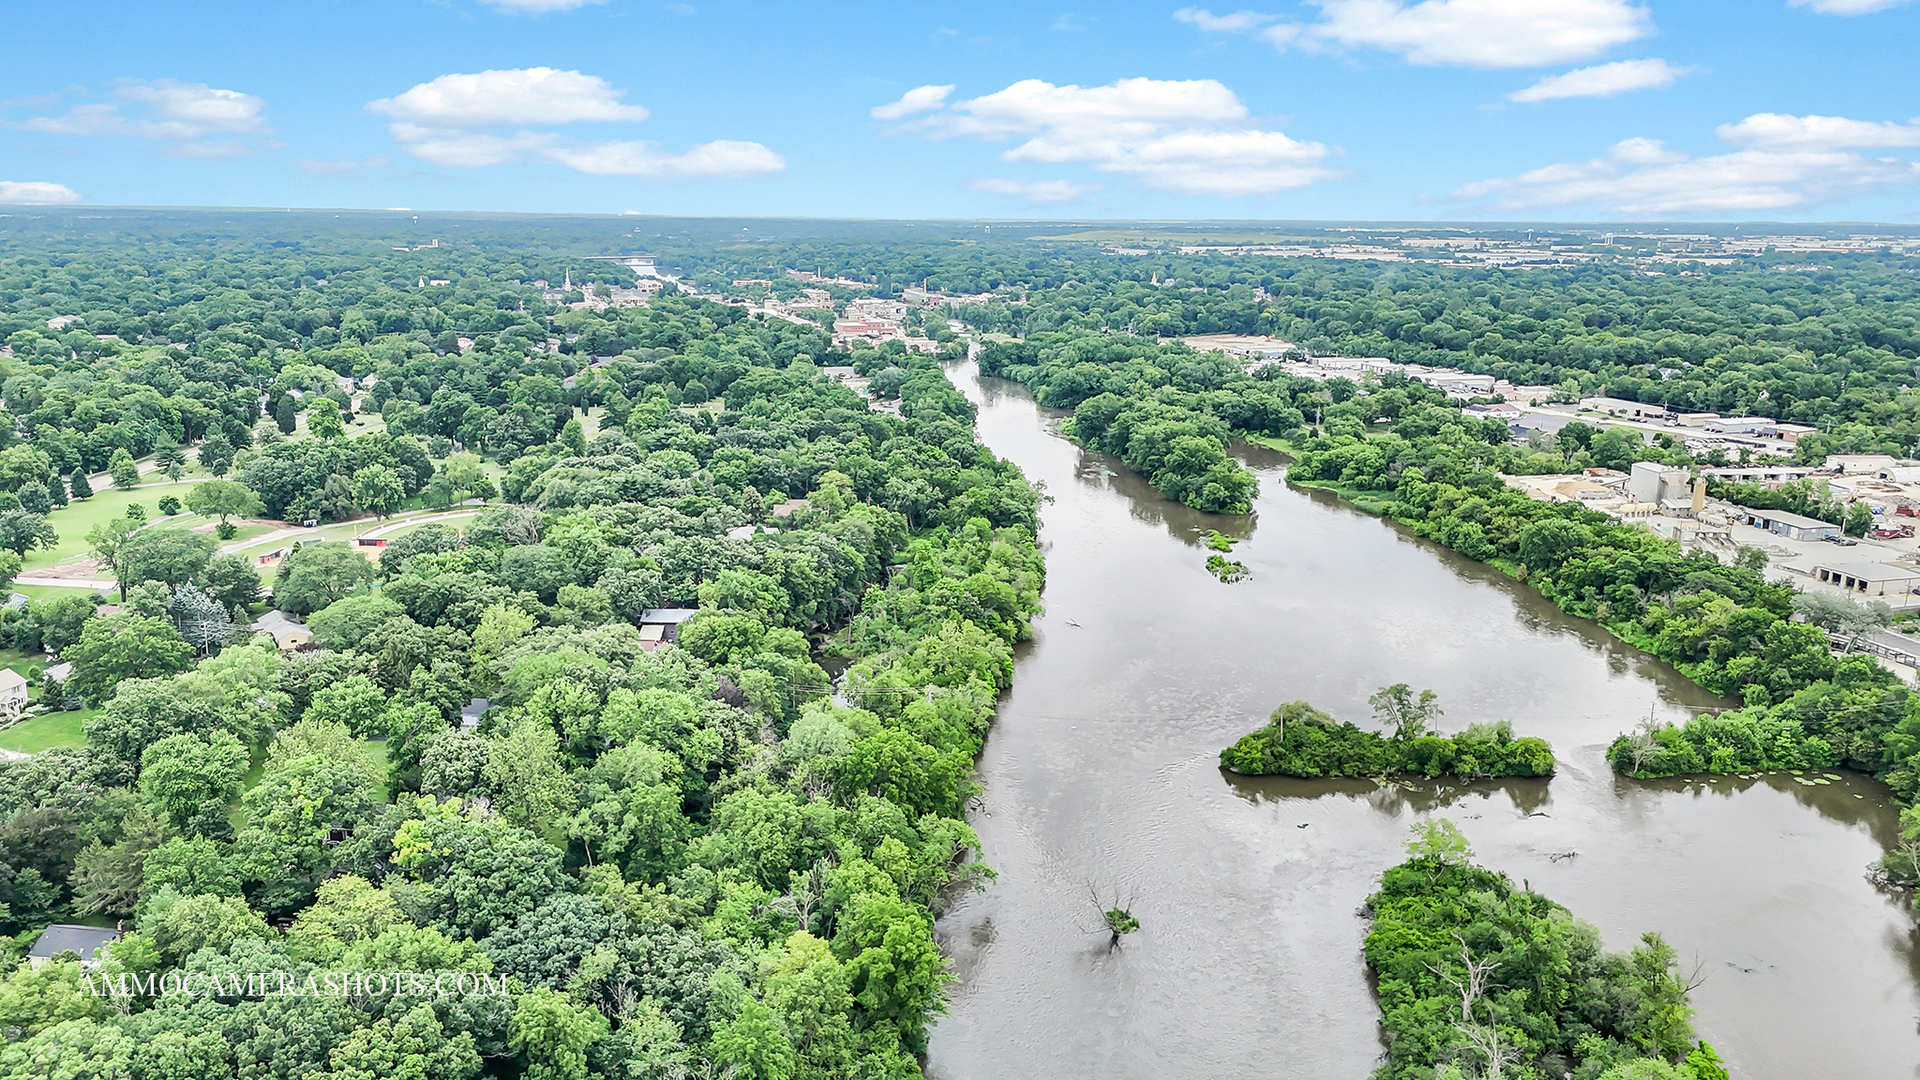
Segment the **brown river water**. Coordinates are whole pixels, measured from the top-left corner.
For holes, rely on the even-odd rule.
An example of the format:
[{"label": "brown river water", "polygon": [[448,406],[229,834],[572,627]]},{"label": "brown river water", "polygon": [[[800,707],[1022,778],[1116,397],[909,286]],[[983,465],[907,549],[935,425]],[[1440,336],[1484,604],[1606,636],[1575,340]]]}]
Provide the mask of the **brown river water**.
[{"label": "brown river water", "polygon": [[[1045,606],[978,765],[985,789],[971,817],[999,879],[953,906],[936,930],[956,973],[950,1012],[935,1027],[927,1073],[938,1080],[1165,1078],[1363,1080],[1384,1052],[1363,958],[1361,905],[1421,814],[1442,813],[1463,828],[1482,864],[1527,882],[1599,928],[1611,950],[1657,929],[1700,974],[1695,1026],[1744,1079],[1920,1078],[1920,932],[1901,899],[1876,891],[1863,872],[1892,842],[1897,822],[1885,788],[1861,776],[1809,787],[1790,778],[1644,783],[1616,778],[1602,756],[1607,742],[1650,712],[1672,720],[1723,703],[1665,666],[1490,569],[1319,494],[1287,488],[1281,456],[1254,446],[1239,453],[1262,481],[1255,516],[1223,519],[1165,501],[1121,463],[1059,438],[1025,390],[959,365],[950,374],[980,409],[981,439],[1047,488],[1041,537],[1049,561]],[[1343,719],[1368,720],[1368,695],[1395,681],[1438,691],[1445,730],[1501,717],[1554,745],[1560,772],[1550,780],[1379,789],[1370,783],[1228,777],[1216,755],[1284,700],[1305,699]],[[1204,568],[1209,527],[1243,539],[1232,554],[1253,571],[1249,581],[1221,585]],[[1089,893],[1123,901],[1144,925],[1111,953]]]}]

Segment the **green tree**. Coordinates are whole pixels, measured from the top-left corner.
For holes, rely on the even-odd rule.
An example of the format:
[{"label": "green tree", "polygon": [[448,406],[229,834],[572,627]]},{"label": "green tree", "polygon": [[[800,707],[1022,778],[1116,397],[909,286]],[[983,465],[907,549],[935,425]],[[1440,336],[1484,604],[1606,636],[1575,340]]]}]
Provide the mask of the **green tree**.
[{"label": "green tree", "polygon": [[832,943],[834,954],[849,966],[853,998],[868,1018],[896,1023],[911,1031],[920,1027],[951,977],[931,937],[931,923],[925,914],[895,896],[879,893],[862,893],[853,897],[842,914]]},{"label": "green tree", "polygon": [[564,994],[541,987],[517,997],[509,1038],[509,1049],[519,1060],[525,1080],[583,1080],[587,1075],[587,1048],[606,1035],[608,1028],[605,1018],[596,1010],[575,1005]]},{"label": "green tree", "polygon": [[126,598],[127,589],[134,580],[130,576],[122,554],[133,537],[141,529],[141,522],[133,518],[124,516],[94,525],[86,536],[90,556],[99,566],[112,572],[122,600]]},{"label": "green tree", "polygon": [[315,1080],[465,1080],[478,1074],[482,1064],[472,1032],[461,1031],[449,1036],[431,1005],[422,1003],[397,1018],[382,1017],[366,1027],[356,1029],[329,1053],[329,1070]]},{"label": "green tree", "polygon": [[201,443],[198,454],[198,462],[211,475],[218,477],[226,476],[232,465],[237,450],[223,432],[215,431],[209,433]]},{"label": "green tree", "polygon": [[189,665],[194,651],[167,620],[122,612],[86,620],[78,640],[63,652],[63,658],[74,663],[74,670],[66,685],[68,690],[91,702],[103,702],[112,697],[117,685],[124,679],[150,678],[183,670]]},{"label": "green tree", "polygon": [[[451,935],[481,938],[527,914],[556,893],[570,891],[569,880],[561,871],[561,851],[537,836],[494,817],[486,819],[460,814],[458,799],[441,804],[423,796],[412,810],[422,816],[406,820],[393,835],[393,864],[405,870],[414,881],[413,908],[416,919]],[[443,742],[460,737],[450,734]]]},{"label": "green tree", "polygon": [[94,494],[88,476],[83,468],[76,468],[70,478],[70,490],[73,499],[82,500],[89,498]]},{"label": "green tree", "polygon": [[1438,703],[1437,696],[1432,690],[1423,690],[1416,698],[1406,683],[1383,687],[1368,699],[1374,710],[1375,718],[1391,728],[1397,741],[1406,742],[1428,734],[1443,712]]},{"label": "green tree", "polygon": [[553,603],[561,586],[576,583],[576,573],[571,563],[560,551],[542,544],[510,546],[502,556],[499,575],[502,584],[515,591],[529,592],[539,596],[543,603]]},{"label": "green tree", "polygon": [[340,438],[344,433],[344,426],[338,404],[328,398],[321,397],[312,401],[307,408],[308,431],[315,437],[324,440],[332,440]]},{"label": "green tree", "polygon": [[404,607],[382,593],[370,593],[344,598],[313,614],[307,621],[317,640],[332,649],[343,651],[354,648],[382,627],[405,614]]},{"label": "green tree", "polygon": [[440,468],[437,475],[446,479],[456,494],[463,497],[474,492],[485,479],[482,462],[478,455],[468,452],[452,454]]},{"label": "green tree", "polygon": [[1413,824],[1406,849],[1410,859],[1445,865],[1458,865],[1468,863],[1473,856],[1469,843],[1457,827],[1450,820],[1443,818],[1425,818]]},{"label": "green tree", "polygon": [[303,723],[337,722],[344,725],[359,738],[371,738],[381,734],[379,720],[387,708],[389,695],[365,675],[355,675],[333,683],[315,693],[309,706],[303,715]]},{"label": "green tree", "polygon": [[199,483],[189,490],[185,502],[186,508],[197,514],[217,517],[224,524],[234,517],[253,517],[264,513],[264,508],[258,496],[249,487],[234,481],[215,480]]},{"label": "green tree", "polygon": [[200,734],[181,734],[165,737],[146,747],[141,756],[140,793],[158,816],[180,831],[214,820],[224,821],[228,804],[241,792],[241,782],[250,762],[248,752],[238,739],[224,730]]},{"label": "green tree", "polygon": [[1638,452],[1644,445],[1639,435],[1629,428],[1612,428],[1601,432],[1593,437],[1589,444],[1589,450],[1596,466],[1629,472]]},{"label": "green tree", "polygon": [[203,571],[214,554],[217,544],[211,536],[184,529],[155,527],[141,530],[128,537],[119,549],[118,560],[127,581],[160,581],[172,587],[187,582]]},{"label": "green tree", "polygon": [[27,552],[35,547],[50,548],[59,542],[58,535],[44,514],[35,513],[22,509],[0,510],[0,549],[8,550],[24,557]]},{"label": "green tree", "polygon": [[241,940],[271,938],[274,932],[241,898],[210,895],[183,896],[171,890],[163,890],[144,904],[139,926],[141,933],[150,937],[163,964],[169,967],[178,966],[186,957],[203,948],[225,951]]},{"label": "green tree", "polygon": [[304,616],[371,585],[375,575],[373,566],[357,549],[343,542],[329,541],[302,545],[281,563],[276,574],[274,596],[276,607],[295,615]]},{"label": "green tree", "polygon": [[715,1062],[742,1080],[790,1080],[795,1074],[795,1051],[781,1029],[779,1017],[767,1005],[747,994],[743,988],[733,991],[738,998],[733,1014],[716,1024],[713,1031],[712,1046]]},{"label": "green tree", "polygon": [[26,1039],[46,1029],[69,1022],[104,1019],[112,1013],[108,999],[86,992],[81,964],[73,959],[57,959],[37,967],[27,963],[18,963],[0,982],[0,1029],[7,1032],[10,1040]]},{"label": "green tree", "polygon": [[404,503],[406,496],[403,484],[398,474],[384,465],[371,465],[357,471],[352,478],[354,502],[362,509],[384,518],[389,516]]},{"label": "green tree", "polygon": [[50,652],[59,654],[79,640],[85,622],[97,615],[98,595],[76,590],[62,590],[51,598],[32,600],[29,605],[29,615],[40,628],[42,645]]},{"label": "green tree", "polygon": [[285,435],[292,435],[297,427],[297,402],[289,395],[281,395],[273,410],[274,421],[279,432]]},{"label": "green tree", "polygon": [[115,487],[128,491],[140,484],[140,476],[138,468],[133,458],[124,446],[115,449],[109,460],[108,471]]},{"label": "green tree", "polygon": [[29,483],[22,486],[16,493],[21,509],[31,513],[46,514],[56,507],[48,485],[37,483]]},{"label": "green tree", "polygon": [[51,460],[46,453],[30,444],[23,443],[0,450],[0,490],[17,491],[30,483],[49,484],[55,477]]},{"label": "green tree", "polygon": [[237,554],[214,555],[192,579],[231,612],[244,613],[261,598],[262,582],[251,561],[246,556]]},{"label": "green tree", "polygon": [[375,939],[390,929],[409,925],[408,919],[390,893],[377,889],[363,877],[349,874],[331,878],[318,886],[314,903],[301,912],[287,932],[288,953],[297,960],[311,960],[322,963],[336,961],[344,946]]},{"label": "green tree", "polygon": [[273,745],[258,783],[243,796],[248,825],[237,841],[266,872],[255,899],[280,910],[304,905],[323,877],[337,866],[333,830],[352,832],[368,822],[385,800],[384,770],[367,745],[346,724],[334,718],[316,718],[310,709],[308,717],[282,732]]},{"label": "green tree", "polygon": [[1866,503],[1857,501],[1850,504],[1846,512],[1844,528],[1845,535],[1852,537],[1863,537],[1874,525],[1874,518],[1870,508]]},{"label": "green tree", "polygon": [[570,417],[562,427],[555,441],[571,456],[584,456],[586,452],[586,443],[583,427],[578,417]]},{"label": "green tree", "polygon": [[574,809],[573,781],[559,759],[557,737],[552,727],[539,718],[528,716],[515,723],[505,735],[493,741],[484,775],[488,788],[494,792],[499,813],[507,822],[533,829],[548,828]]}]

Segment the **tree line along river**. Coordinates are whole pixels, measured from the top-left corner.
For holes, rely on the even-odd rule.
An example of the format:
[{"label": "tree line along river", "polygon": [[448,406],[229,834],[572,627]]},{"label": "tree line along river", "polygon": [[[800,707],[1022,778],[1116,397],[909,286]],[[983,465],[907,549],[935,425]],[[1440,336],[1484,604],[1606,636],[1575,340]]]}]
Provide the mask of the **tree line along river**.
[{"label": "tree line along river", "polygon": [[[957,903],[937,928],[957,973],[950,1013],[935,1028],[928,1073],[939,1080],[1048,1077],[1365,1078],[1383,1050],[1360,947],[1366,924],[1357,911],[1421,814],[1445,814],[1463,828],[1483,865],[1533,885],[1598,927],[1612,950],[1659,930],[1698,976],[1696,1029],[1747,1079],[1915,1077],[1920,1057],[1920,931],[1900,898],[1877,892],[1864,875],[1896,835],[1894,806],[1882,785],[1857,775],[1811,787],[1786,776],[1647,783],[1616,778],[1602,756],[1606,743],[1643,716],[1682,720],[1692,708],[1730,704],[1495,571],[1318,494],[1287,488],[1281,456],[1254,446],[1238,451],[1262,484],[1254,516],[1220,519],[1164,500],[1122,464],[1061,439],[1022,387],[978,377],[971,363],[952,368],[953,381],[978,405],[982,441],[1045,486],[1046,606],[979,763],[985,790],[972,817],[998,881]],[[1305,698],[1343,719],[1366,720],[1370,693],[1396,681],[1435,689],[1447,711],[1442,730],[1498,718],[1552,742],[1561,770],[1552,780],[1406,785],[1227,777],[1216,755],[1282,701]],[[1201,538],[1212,528],[1236,537],[1250,580],[1222,585],[1207,572]],[[1111,954],[1088,892],[1123,899],[1144,926]]]}]

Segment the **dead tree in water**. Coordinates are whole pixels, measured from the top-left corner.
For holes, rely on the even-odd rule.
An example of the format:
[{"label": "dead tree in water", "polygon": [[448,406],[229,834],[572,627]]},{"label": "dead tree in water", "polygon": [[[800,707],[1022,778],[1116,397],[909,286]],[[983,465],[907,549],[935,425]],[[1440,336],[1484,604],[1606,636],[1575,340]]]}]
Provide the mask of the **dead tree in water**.
[{"label": "dead tree in water", "polygon": [[1118,949],[1124,935],[1140,930],[1141,922],[1128,910],[1131,900],[1123,904],[1116,894],[1111,902],[1102,900],[1096,887],[1089,883],[1089,897],[1094,911],[1098,914],[1100,921],[1099,928],[1091,932],[1109,934],[1108,952]]}]

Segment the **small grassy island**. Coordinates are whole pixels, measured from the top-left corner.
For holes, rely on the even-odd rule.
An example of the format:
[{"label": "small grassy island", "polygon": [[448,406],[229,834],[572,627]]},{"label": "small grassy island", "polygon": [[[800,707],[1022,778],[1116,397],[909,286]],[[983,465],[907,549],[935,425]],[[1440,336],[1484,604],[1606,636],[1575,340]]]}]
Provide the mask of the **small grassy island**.
[{"label": "small grassy island", "polygon": [[1222,767],[1240,774],[1357,778],[1415,774],[1428,777],[1478,778],[1551,776],[1555,767],[1550,745],[1538,738],[1514,738],[1509,722],[1475,724],[1448,737],[1429,730],[1441,712],[1432,691],[1424,691],[1416,698],[1405,683],[1383,688],[1370,699],[1377,717],[1393,727],[1391,736],[1361,729],[1350,722],[1341,723],[1304,700],[1286,703],[1275,710],[1267,727],[1245,736],[1221,752]]},{"label": "small grassy island", "polygon": [[1516,889],[1505,875],[1475,866],[1466,839],[1450,821],[1432,818],[1415,824],[1406,862],[1387,870],[1365,910],[1373,922],[1363,950],[1374,976],[1389,1053],[1376,1080],[1569,1077],[1575,1080],[1727,1080],[1729,1073],[1711,1046],[1696,1041],[1690,1022],[1690,982],[1678,972],[1674,950],[1653,932],[1627,953],[1604,953],[1597,929],[1530,888]]}]

